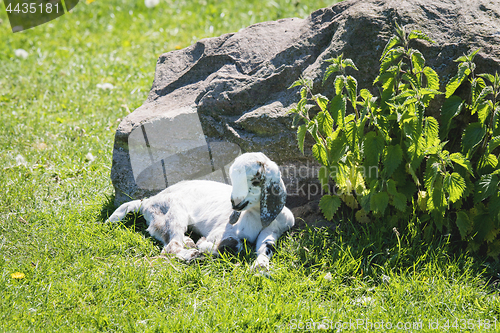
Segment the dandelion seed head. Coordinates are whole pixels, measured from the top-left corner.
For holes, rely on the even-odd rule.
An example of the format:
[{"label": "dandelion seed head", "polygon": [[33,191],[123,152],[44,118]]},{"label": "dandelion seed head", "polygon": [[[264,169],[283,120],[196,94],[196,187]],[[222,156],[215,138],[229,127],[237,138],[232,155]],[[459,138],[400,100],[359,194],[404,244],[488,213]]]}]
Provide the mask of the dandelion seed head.
[{"label": "dandelion seed head", "polygon": [[24,167],[27,163],[26,159],[21,155],[19,153],[15,158],[17,165],[24,165]]},{"label": "dandelion seed head", "polygon": [[105,90],[109,90],[114,89],[114,86],[110,83],[105,83],[101,84],[96,84],[97,88]]},{"label": "dandelion seed head", "polygon": [[156,6],[160,3],[160,0],[145,0],[145,2],[144,2],[146,7],[148,8],[152,8]]},{"label": "dandelion seed head", "polygon": [[21,58],[26,59],[29,55],[27,51],[23,49],[16,49],[14,52],[15,56]]}]

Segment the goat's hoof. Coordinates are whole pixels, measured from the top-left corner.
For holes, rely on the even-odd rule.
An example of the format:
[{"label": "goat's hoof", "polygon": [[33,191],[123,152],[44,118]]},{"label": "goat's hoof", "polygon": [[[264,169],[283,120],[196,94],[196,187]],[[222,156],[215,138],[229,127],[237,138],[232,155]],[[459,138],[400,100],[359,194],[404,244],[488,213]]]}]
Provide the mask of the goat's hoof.
[{"label": "goat's hoof", "polygon": [[235,254],[237,254],[241,249],[241,243],[239,240],[232,237],[231,237],[224,239],[219,243],[218,250],[220,253],[224,253],[229,252]]},{"label": "goat's hoof", "polygon": [[177,254],[177,257],[187,262],[188,263],[197,258],[201,255],[201,252],[196,249],[187,249],[183,250]]},{"label": "goat's hoof", "polygon": [[184,247],[188,249],[192,249],[196,248],[196,244],[194,242],[190,237],[186,236],[184,236],[183,243],[184,243]]},{"label": "goat's hoof", "polygon": [[269,271],[269,259],[267,256],[263,255],[259,255],[255,261],[251,266],[252,270],[264,271],[265,272]]}]

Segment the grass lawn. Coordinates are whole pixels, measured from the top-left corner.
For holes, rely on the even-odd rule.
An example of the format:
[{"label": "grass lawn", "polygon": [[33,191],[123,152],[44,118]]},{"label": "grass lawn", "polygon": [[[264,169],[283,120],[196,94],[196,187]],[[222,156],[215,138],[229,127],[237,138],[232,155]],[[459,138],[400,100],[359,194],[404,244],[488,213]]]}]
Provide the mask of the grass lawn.
[{"label": "grass lawn", "polygon": [[[153,80],[156,60],[161,53],[188,46],[199,39],[236,31],[253,23],[293,16],[304,17],[317,8],[329,6],[332,2],[307,0],[247,1],[183,1],[163,0],[156,8],[146,8],[143,1],[89,0],[80,2],[73,12],[47,24],[12,35],[4,7],[0,7],[0,332],[106,331],[127,332],[256,332],[327,328],[333,331],[475,331],[500,332],[500,307],[497,264],[454,251],[457,247],[456,241],[445,236],[428,245],[417,231],[419,220],[411,221],[407,229],[395,232],[388,226],[357,225],[347,213],[336,229],[294,230],[281,238],[269,275],[256,274],[248,269],[255,257],[251,250],[217,259],[208,258],[189,264],[159,257],[160,245],[143,233],[142,219],[130,219],[126,224],[114,225],[101,223],[112,208],[113,189],[109,178],[114,132],[120,120],[145,100]],[[115,89],[103,90],[96,86],[110,82]],[[29,53],[26,59],[15,55],[17,48]]]}]

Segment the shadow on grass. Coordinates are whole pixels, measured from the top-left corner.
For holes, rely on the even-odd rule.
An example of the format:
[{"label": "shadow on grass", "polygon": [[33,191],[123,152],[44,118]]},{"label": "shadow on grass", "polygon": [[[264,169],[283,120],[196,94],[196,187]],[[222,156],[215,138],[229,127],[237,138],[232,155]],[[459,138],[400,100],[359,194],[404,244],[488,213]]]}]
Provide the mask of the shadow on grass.
[{"label": "shadow on grass", "polygon": [[[122,221],[115,223],[117,227],[121,227],[134,232],[137,232],[143,235],[147,238],[152,240],[155,244],[157,246],[161,249],[163,246],[161,242],[150,236],[150,235],[146,230],[148,226],[146,221],[143,216],[139,213],[129,213]],[[108,196],[106,201],[103,205],[101,209],[100,220],[104,223],[112,223],[110,222],[106,222],[109,217],[114,212],[116,208],[114,204],[115,197],[113,194],[112,196]]]},{"label": "shadow on grass", "polygon": [[[139,213],[129,213],[124,219],[116,224],[117,227],[125,228],[125,229],[142,234],[146,238],[151,240],[159,249],[163,249],[163,244],[147,232],[148,225],[144,217]],[[243,263],[251,264],[255,257],[255,244],[250,243],[245,240],[244,242],[242,251],[236,253],[229,248],[223,253],[221,253],[221,259],[227,262],[230,262],[234,264]],[[101,208],[100,219],[103,223],[107,223],[106,221],[116,208],[114,204],[115,195],[107,197],[106,201]],[[196,243],[201,236],[189,229],[188,230],[187,235]],[[211,256],[205,256],[200,259],[206,259]]]},{"label": "shadow on grass", "polygon": [[356,222],[352,213],[347,210],[340,211],[341,218],[330,226],[318,228],[307,226],[300,229],[293,229],[288,237],[282,244],[281,254],[286,253],[286,260],[295,261],[295,265],[306,270],[307,275],[319,270],[340,273],[346,277],[346,282],[362,279],[376,284],[383,283],[384,277],[391,274],[405,274],[442,272],[444,276],[451,278],[465,274],[479,277],[491,287],[498,290],[500,286],[500,264],[492,259],[485,256],[485,252],[471,253],[467,251],[466,243],[451,234],[433,235],[430,239],[422,230],[421,222],[412,220],[404,225],[393,226],[388,223],[384,225],[380,222],[363,224]]},{"label": "shadow on grass", "polygon": [[[482,253],[474,254],[467,253],[464,242],[449,235],[434,236],[429,242],[417,222],[411,221],[403,227],[374,223],[362,224],[355,222],[351,212],[344,210],[338,214],[342,217],[334,223],[319,223],[322,227],[309,226],[299,222],[300,227],[295,227],[278,240],[275,260],[283,260],[302,270],[308,275],[318,271],[342,273],[346,278],[345,282],[349,283],[359,278],[377,283],[383,283],[383,277],[391,273],[401,273],[422,272],[426,270],[446,270],[446,267],[453,267],[454,271],[449,274],[457,274],[468,272],[485,280],[491,286],[497,289],[500,284],[500,263],[488,259]],[[146,231],[147,223],[142,215],[131,213],[117,226],[142,234],[161,249],[163,245]],[[256,257],[254,244],[245,242],[243,251],[236,253],[224,253],[217,259],[236,264],[251,264]],[[114,211],[114,196],[110,196],[100,210],[103,223]],[[199,236],[188,229],[188,235],[196,242]]]}]

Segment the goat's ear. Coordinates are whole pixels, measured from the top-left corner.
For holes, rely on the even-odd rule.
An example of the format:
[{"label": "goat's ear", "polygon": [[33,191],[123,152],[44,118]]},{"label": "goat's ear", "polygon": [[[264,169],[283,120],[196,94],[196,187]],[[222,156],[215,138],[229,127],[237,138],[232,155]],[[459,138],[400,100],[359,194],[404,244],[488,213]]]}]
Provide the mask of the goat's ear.
[{"label": "goat's ear", "polygon": [[237,204],[238,203],[248,196],[248,189],[246,172],[245,168],[237,167],[235,168],[233,163],[230,169],[230,177],[232,186],[231,195],[231,199],[235,200]]},{"label": "goat's ear", "polygon": [[273,220],[277,217],[282,210],[285,204],[287,195],[284,183],[280,176],[280,172],[276,165],[276,171],[275,168],[266,169],[264,180],[262,183],[260,203],[260,215],[262,226],[265,227],[269,226]]}]

